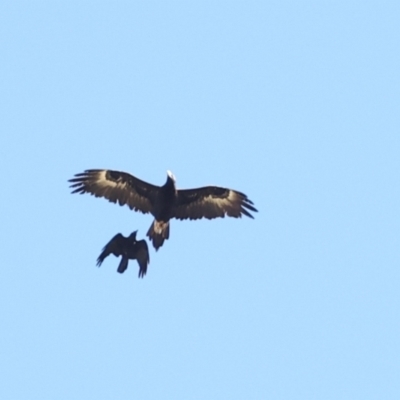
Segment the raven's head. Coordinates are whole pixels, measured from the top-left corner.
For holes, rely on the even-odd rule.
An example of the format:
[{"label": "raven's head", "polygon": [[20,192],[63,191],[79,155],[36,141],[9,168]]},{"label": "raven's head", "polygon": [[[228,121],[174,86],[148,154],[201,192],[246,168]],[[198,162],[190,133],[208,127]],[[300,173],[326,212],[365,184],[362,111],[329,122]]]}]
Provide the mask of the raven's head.
[{"label": "raven's head", "polygon": [[129,237],[129,240],[133,242],[136,242],[136,236],[138,231],[137,230],[133,232],[132,232]]}]

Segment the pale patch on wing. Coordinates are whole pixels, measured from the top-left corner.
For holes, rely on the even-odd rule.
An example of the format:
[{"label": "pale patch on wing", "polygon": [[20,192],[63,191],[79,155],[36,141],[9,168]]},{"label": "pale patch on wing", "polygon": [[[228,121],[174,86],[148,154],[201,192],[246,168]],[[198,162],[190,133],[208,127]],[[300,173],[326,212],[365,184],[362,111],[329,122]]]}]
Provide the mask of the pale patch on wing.
[{"label": "pale patch on wing", "polygon": [[119,181],[115,182],[106,178],[106,176],[107,170],[103,170],[99,172],[98,173],[96,177],[97,181],[96,183],[101,187],[109,187],[113,188],[126,189],[127,185],[126,180],[125,182],[121,182],[122,178],[119,178]]},{"label": "pale patch on wing", "polygon": [[229,193],[227,197],[223,198],[211,195],[204,198],[204,202],[206,207],[213,208],[218,215],[224,217],[225,215],[237,217],[241,217],[240,208],[240,200],[234,191],[230,190],[229,189]]},{"label": "pale patch on wing", "polygon": [[225,198],[216,197],[212,195],[208,195],[208,196],[204,198],[204,201],[211,202],[215,204],[219,207],[223,208],[223,206],[230,203],[231,205],[237,198],[237,197],[234,192],[235,191],[229,190],[229,193],[227,197]]}]

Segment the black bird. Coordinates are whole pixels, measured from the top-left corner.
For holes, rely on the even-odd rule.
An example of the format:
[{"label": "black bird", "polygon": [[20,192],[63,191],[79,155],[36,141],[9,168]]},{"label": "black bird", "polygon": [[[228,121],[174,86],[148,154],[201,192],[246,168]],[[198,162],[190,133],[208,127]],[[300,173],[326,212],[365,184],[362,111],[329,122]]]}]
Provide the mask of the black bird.
[{"label": "black bird", "polygon": [[237,218],[243,215],[253,218],[249,211],[257,212],[252,201],[248,199],[246,195],[238,191],[220,187],[210,186],[186,190],[177,190],[175,184],[175,176],[167,170],[167,182],[162,186],[156,186],[143,181],[127,173],[110,170],[92,169],[75,175],[76,176],[68,181],[72,183],[70,187],[74,189],[71,193],[89,193],[97,197],[103,197],[114,203],[119,203],[121,206],[127,204],[130,209],[144,213],[151,213],[155,218],[147,233],[156,250],[161,247],[164,241],[169,238],[169,220],[173,218],[180,219],[198,219],[203,218],[211,219],[228,216]]},{"label": "black bird", "polygon": [[148,247],[145,240],[136,241],[137,230],[136,232],[131,233],[129,237],[125,237],[119,233],[112,238],[103,249],[97,260],[97,265],[100,267],[105,258],[112,254],[117,257],[122,256],[122,258],[117,270],[119,273],[123,273],[127,269],[129,260],[134,260],[136,259],[139,265],[139,272],[138,277],[143,278],[147,271],[147,268],[150,260],[149,257]]}]

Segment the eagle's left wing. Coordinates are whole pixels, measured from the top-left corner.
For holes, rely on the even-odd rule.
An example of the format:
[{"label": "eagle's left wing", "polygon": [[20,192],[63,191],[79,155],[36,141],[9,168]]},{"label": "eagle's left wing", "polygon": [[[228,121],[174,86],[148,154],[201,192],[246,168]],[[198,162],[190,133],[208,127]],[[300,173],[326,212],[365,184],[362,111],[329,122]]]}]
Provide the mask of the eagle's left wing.
[{"label": "eagle's left wing", "polygon": [[249,211],[257,212],[257,209],[253,206],[253,202],[248,199],[246,195],[240,192],[230,189],[212,186],[194,189],[184,190],[177,190],[177,200],[174,208],[172,212],[172,217],[179,219],[191,219],[193,220],[203,218],[211,219],[228,216],[238,218],[244,215],[254,218]]}]

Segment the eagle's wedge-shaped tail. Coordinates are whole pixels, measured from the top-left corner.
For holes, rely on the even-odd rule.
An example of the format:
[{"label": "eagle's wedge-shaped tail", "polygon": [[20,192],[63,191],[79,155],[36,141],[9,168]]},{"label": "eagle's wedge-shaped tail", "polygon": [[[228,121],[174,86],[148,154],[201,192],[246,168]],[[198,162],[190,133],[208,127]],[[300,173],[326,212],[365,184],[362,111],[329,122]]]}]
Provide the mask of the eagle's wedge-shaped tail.
[{"label": "eagle's wedge-shaped tail", "polygon": [[164,241],[168,239],[169,237],[169,221],[167,222],[154,220],[147,233],[147,235],[152,243],[153,243],[153,247],[157,250],[163,245]]}]

